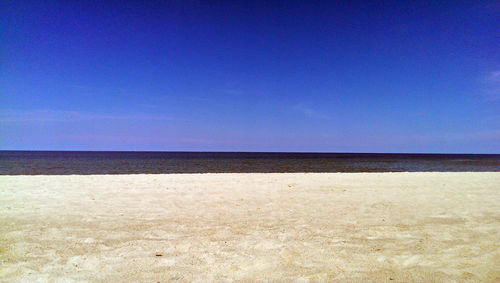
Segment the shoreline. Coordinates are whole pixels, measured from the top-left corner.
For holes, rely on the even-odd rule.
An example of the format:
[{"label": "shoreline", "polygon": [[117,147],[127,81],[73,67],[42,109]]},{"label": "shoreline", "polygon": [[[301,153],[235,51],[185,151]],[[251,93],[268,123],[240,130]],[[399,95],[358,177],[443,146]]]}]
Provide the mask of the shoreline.
[{"label": "shoreline", "polygon": [[267,175],[276,174],[280,175],[293,174],[303,175],[314,174],[361,174],[421,174],[484,174],[482,173],[491,174],[500,174],[500,171],[375,171],[371,172],[203,172],[171,173],[121,173],[99,174],[23,174],[0,174],[0,178],[5,177],[53,177],[76,176],[158,176],[191,175],[195,176],[206,175],[251,175],[258,174]]},{"label": "shoreline", "polygon": [[490,281],[499,280],[500,247],[497,243],[500,238],[500,172],[368,172],[364,173],[212,173],[69,175],[0,175],[0,234],[0,279],[8,281],[57,280],[126,281],[205,280],[210,281],[233,280],[284,280],[341,281],[388,280],[418,282],[431,280]]}]

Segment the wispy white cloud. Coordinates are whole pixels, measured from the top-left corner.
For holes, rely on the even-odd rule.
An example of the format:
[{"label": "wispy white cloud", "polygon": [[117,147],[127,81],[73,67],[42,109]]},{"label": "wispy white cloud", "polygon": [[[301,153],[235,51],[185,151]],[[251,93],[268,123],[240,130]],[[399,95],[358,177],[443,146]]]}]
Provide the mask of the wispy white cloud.
[{"label": "wispy white cloud", "polygon": [[314,109],[307,107],[302,104],[298,104],[291,106],[291,109],[308,117],[321,120],[330,120],[331,118],[330,116],[320,112]]},{"label": "wispy white cloud", "polygon": [[465,133],[443,133],[439,134],[417,135],[409,135],[407,138],[411,140],[426,142],[472,142],[495,141],[500,141],[500,129],[491,129],[489,130],[482,130],[473,132]]},{"label": "wispy white cloud", "polygon": [[484,93],[487,100],[491,101],[495,101],[500,100],[500,71],[493,71],[495,72],[490,72],[483,80],[484,89]]},{"label": "wispy white cloud", "polygon": [[8,109],[4,110],[0,110],[0,122],[69,122],[74,121],[97,120],[185,120],[161,115],[154,115],[138,113],[136,114],[111,114],[80,111],[60,110],[19,110]]}]

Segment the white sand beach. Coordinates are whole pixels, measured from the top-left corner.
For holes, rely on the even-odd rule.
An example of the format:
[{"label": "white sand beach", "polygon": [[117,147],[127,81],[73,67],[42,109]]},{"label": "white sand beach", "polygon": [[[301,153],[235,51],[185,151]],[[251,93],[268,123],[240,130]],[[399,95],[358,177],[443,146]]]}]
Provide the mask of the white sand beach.
[{"label": "white sand beach", "polygon": [[0,176],[0,282],[62,281],[157,282],[173,281],[332,281],[421,282],[492,282],[500,280],[500,173],[331,173],[251,174],[102,175],[40,176]]}]

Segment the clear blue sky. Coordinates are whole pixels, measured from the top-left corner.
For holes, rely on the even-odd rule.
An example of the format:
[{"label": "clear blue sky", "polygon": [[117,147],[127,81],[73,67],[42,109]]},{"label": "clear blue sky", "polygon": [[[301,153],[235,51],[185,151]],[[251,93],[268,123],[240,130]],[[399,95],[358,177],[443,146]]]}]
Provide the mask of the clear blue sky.
[{"label": "clear blue sky", "polygon": [[150,1],[2,1],[0,8],[0,149],[101,150],[289,151],[350,152],[415,152],[500,153],[500,4],[495,1],[418,1],[410,2],[398,1],[381,3],[350,1],[168,1],[160,3],[142,3]]}]

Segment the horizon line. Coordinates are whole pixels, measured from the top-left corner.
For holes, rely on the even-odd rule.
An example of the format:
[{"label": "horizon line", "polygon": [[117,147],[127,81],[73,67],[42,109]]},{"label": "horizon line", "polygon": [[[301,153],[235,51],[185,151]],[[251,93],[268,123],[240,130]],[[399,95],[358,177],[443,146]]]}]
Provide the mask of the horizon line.
[{"label": "horizon line", "polygon": [[96,153],[103,152],[130,153],[260,153],[283,154],[390,154],[405,155],[403,154],[412,155],[500,155],[500,153],[447,153],[425,152],[342,152],[306,151],[207,151],[185,150],[171,150],[173,151],[165,150],[59,150],[45,149],[41,150],[27,149],[0,149],[0,152],[92,152]]}]

